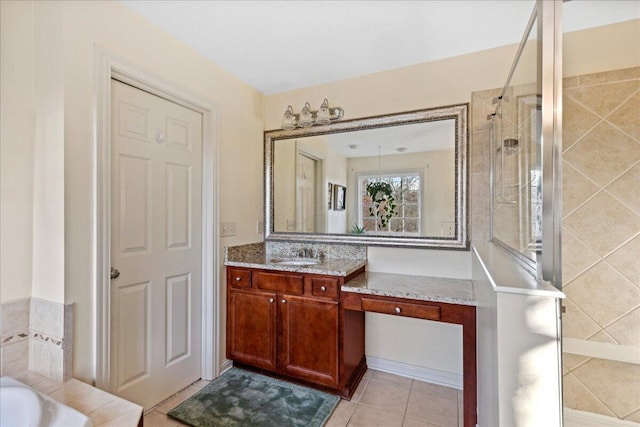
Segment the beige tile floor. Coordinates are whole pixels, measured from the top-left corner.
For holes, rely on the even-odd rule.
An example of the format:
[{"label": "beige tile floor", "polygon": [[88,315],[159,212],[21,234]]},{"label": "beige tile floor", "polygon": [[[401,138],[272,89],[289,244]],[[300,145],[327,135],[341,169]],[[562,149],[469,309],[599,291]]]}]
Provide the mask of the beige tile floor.
[{"label": "beige tile floor", "polygon": [[[324,427],[462,427],[462,392],[458,390],[369,369],[362,380],[351,401],[341,400]],[[184,424],[170,418],[165,413],[180,404],[207,384],[207,381],[198,381],[150,410],[144,416],[144,427],[167,427],[184,426]]]}]

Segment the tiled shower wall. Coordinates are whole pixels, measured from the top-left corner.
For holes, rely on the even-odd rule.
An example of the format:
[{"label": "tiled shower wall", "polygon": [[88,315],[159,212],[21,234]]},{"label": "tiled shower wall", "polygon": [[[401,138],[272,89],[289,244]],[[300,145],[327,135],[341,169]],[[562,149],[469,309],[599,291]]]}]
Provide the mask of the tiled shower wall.
[{"label": "tiled shower wall", "polygon": [[[622,70],[567,78],[564,82],[563,117],[563,224],[562,228],[563,290],[566,294],[566,312],[563,318],[563,337],[618,346],[627,346],[626,351],[637,352],[640,347],[640,68]],[[640,365],[564,353],[564,406],[640,423]]]},{"label": "tiled shower wall", "polygon": [[[562,231],[563,289],[568,295],[564,302],[567,311],[563,316],[563,337],[618,346],[637,351],[640,346],[640,67],[568,78],[564,80],[563,133],[563,227]],[[564,353],[564,407],[640,423],[640,365],[613,360]],[[471,212],[472,240],[490,240],[490,208],[489,181],[491,154],[488,116],[496,109],[491,100],[499,95],[500,89],[472,93],[471,186]]]},{"label": "tiled shower wall", "polygon": [[63,381],[71,378],[73,351],[73,304],[61,304],[34,298],[27,298],[3,303],[0,308],[1,314],[0,349],[0,375],[10,375],[27,369],[31,371],[57,381]]}]

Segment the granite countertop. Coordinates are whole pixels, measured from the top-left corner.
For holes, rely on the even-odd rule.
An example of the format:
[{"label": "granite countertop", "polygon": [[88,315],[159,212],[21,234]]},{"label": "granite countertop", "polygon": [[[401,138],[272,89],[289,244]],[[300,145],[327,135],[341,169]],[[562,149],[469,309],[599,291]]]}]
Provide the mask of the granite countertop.
[{"label": "granite countertop", "polygon": [[357,276],[341,287],[342,292],[352,292],[364,294],[438,302],[473,306],[477,305],[473,285],[471,280],[454,279],[435,277],[394,274],[384,273],[366,272]]},{"label": "granite countertop", "polygon": [[361,268],[367,265],[366,259],[337,258],[327,257],[318,259],[318,263],[311,265],[284,265],[272,261],[280,259],[293,259],[296,257],[289,254],[267,253],[263,244],[251,244],[226,248],[224,265],[231,266],[302,273],[317,274],[339,276],[347,276]]}]

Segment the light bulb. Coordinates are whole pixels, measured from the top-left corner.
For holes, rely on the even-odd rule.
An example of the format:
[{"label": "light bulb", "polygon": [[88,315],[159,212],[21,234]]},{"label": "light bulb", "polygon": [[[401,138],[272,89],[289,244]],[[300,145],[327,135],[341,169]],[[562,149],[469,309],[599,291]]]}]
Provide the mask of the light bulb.
[{"label": "light bulb", "polygon": [[293,109],[291,105],[289,105],[283,116],[282,125],[282,129],[288,130],[295,129],[296,125],[296,121],[295,117],[293,113]]},{"label": "light bulb", "polygon": [[310,103],[306,102],[300,114],[298,125],[301,127],[311,127],[313,124],[313,117],[310,108]]},{"label": "light bulb", "polygon": [[330,113],[328,101],[327,99],[324,99],[324,101],[320,107],[319,111],[317,112],[316,121],[317,124],[326,124],[330,123]]}]

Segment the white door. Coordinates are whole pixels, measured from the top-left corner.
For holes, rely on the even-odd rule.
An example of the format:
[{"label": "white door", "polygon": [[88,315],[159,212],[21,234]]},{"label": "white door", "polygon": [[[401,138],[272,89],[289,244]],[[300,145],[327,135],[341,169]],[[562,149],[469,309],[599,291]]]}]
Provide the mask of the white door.
[{"label": "white door", "polygon": [[296,203],[298,231],[307,232],[315,232],[315,187],[316,161],[302,154],[298,154],[297,179],[297,201]]},{"label": "white door", "polygon": [[202,114],[112,79],[111,120],[111,266],[121,274],[111,281],[111,391],[148,409],[201,377],[201,186]]}]

